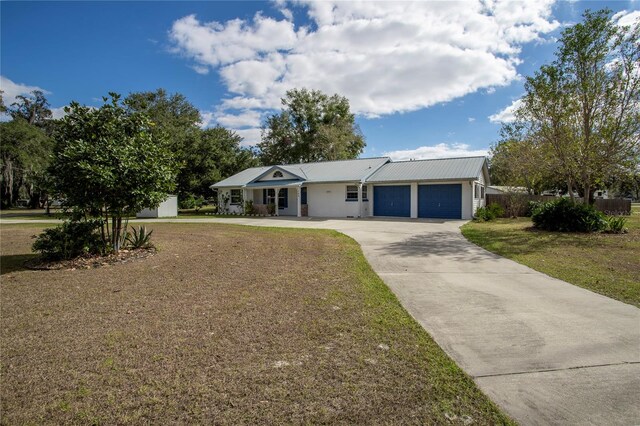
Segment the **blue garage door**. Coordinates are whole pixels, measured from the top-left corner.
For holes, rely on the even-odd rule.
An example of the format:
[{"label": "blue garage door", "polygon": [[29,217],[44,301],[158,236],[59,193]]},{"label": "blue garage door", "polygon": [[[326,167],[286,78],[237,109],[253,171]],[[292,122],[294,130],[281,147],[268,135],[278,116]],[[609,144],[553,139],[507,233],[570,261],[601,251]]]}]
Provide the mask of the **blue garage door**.
[{"label": "blue garage door", "polygon": [[418,217],[425,218],[436,218],[461,219],[462,193],[461,184],[435,184],[433,185],[420,185],[418,192]]},{"label": "blue garage door", "polygon": [[374,186],[374,216],[385,216],[406,217],[410,217],[410,203],[411,191],[409,185],[404,185],[402,186]]}]

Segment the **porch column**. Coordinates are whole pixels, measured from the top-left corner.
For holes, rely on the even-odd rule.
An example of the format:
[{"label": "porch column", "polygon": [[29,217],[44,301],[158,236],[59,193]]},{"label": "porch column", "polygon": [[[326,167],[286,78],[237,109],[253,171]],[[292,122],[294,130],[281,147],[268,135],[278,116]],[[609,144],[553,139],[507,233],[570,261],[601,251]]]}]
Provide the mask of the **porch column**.
[{"label": "porch column", "polygon": [[301,200],[301,186],[298,186],[297,189],[297,217],[301,217],[301,205],[302,207]]},{"label": "porch column", "polygon": [[362,183],[359,183],[358,186],[358,218],[361,218],[362,216]]},{"label": "porch column", "polygon": [[242,191],[242,202],[241,209],[243,214],[246,214],[245,208],[246,202],[248,198],[248,192],[246,188],[243,188]]},{"label": "porch column", "polygon": [[275,213],[274,211],[275,216],[279,216],[279,192],[280,188],[277,187],[274,189],[275,195],[274,199],[275,198],[274,202],[275,206]]}]

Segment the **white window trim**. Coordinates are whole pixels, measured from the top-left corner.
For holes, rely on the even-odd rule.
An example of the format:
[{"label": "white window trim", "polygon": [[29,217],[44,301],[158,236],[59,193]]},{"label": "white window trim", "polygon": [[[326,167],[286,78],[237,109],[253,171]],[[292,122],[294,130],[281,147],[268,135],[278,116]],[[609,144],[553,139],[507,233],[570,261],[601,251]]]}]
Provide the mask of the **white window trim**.
[{"label": "white window trim", "polygon": [[[358,186],[356,185],[346,185],[345,190],[345,201],[348,202],[357,202],[358,200]],[[355,198],[349,198],[349,193],[353,194],[354,192],[356,196]],[[350,186],[351,187],[355,188],[355,192],[354,190],[349,190]]]},{"label": "white window trim", "polygon": [[[242,190],[240,189],[232,189],[229,191],[229,195],[230,205],[240,205],[242,201]],[[238,200],[237,202],[233,202],[234,195],[233,197],[233,195],[234,191],[238,191],[238,196],[237,194]]]}]

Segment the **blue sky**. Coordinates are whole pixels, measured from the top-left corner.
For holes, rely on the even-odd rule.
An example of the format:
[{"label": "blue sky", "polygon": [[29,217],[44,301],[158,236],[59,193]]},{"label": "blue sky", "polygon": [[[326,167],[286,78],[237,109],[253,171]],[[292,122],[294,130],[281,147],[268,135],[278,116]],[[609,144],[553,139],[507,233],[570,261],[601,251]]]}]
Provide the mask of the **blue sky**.
[{"label": "blue sky", "polygon": [[1,86],[7,104],[16,95],[38,88],[44,90],[57,115],[72,99],[88,105],[99,105],[101,96],[112,90],[123,94],[160,88],[184,94],[202,113],[205,127],[220,124],[238,131],[249,145],[258,142],[260,122],[278,106],[281,95],[291,87],[305,87],[348,96],[368,144],[363,156],[389,155],[398,159],[482,154],[497,139],[501,120],[509,120],[508,108],[523,92],[523,78],[554,57],[555,41],[563,27],[579,20],[583,10],[608,7],[625,23],[640,16],[638,1],[596,2],[557,2],[542,0],[534,2],[393,2],[199,2],[1,2]]}]

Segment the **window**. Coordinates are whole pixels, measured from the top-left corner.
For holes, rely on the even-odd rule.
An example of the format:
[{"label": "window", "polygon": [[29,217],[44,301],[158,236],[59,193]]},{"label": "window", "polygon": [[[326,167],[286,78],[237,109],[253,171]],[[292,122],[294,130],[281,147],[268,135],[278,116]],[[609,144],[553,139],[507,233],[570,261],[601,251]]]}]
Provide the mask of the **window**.
[{"label": "window", "polygon": [[230,191],[230,204],[233,205],[237,205],[241,204],[242,198],[241,190],[239,189],[233,189],[231,190]]},{"label": "window", "polygon": [[279,197],[278,201],[279,207],[280,209],[287,208],[288,206],[288,189],[284,188],[279,190]]},{"label": "window", "polygon": [[308,188],[305,187],[301,188],[301,204],[303,204],[303,205],[307,204],[307,189]]},{"label": "window", "polygon": [[274,178],[281,178],[283,177],[283,173],[280,171],[275,171],[272,176]]},{"label": "window", "polygon": [[480,198],[483,199],[484,199],[485,195],[485,188],[482,184],[481,186],[481,194]]},{"label": "window", "polygon": [[358,199],[358,186],[354,185],[348,185],[346,188],[346,201],[357,201]]},{"label": "window", "polygon": [[367,190],[367,185],[363,185],[362,188],[362,197],[363,201],[368,201]]},{"label": "window", "polygon": [[[278,208],[283,209],[288,207],[288,189],[279,189],[278,200]],[[263,197],[264,203],[268,205],[271,204],[275,204],[275,189],[263,189]]]},{"label": "window", "polygon": [[481,195],[481,185],[477,183],[475,183],[474,186],[474,197],[475,199],[479,199],[482,198]]}]

